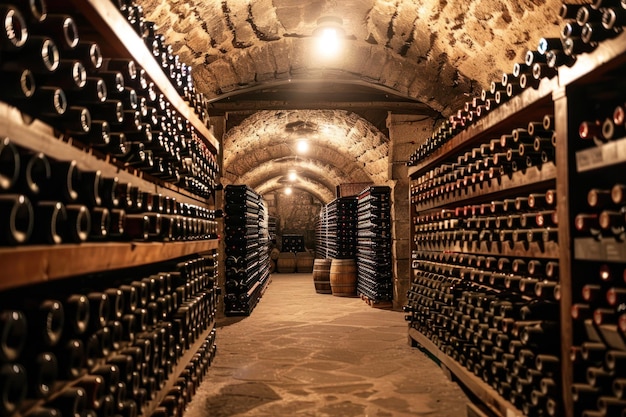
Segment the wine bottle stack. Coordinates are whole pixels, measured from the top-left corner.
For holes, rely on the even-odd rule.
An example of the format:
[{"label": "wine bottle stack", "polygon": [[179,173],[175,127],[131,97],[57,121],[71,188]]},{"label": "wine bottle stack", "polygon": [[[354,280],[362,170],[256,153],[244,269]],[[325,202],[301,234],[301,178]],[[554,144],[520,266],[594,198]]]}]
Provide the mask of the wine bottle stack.
[{"label": "wine bottle stack", "polygon": [[305,251],[305,244],[303,235],[291,234],[283,234],[281,238],[281,252],[291,252],[296,253]]},{"label": "wine bottle stack", "polygon": [[[570,357],[573,365],[573,377],[572,394],[576,415],[626,415],[626,395],[624,375],[626,352],[626,232],[626,178],[623,173],[624,163],[619,146],[624,136],[624,121],[622,116],[626,92],[622,84],[609,82],[616,73],[612,72],[605,83],[593,84],[584,87],[581,92],[587,99],[581,107],[580,118],[572,120],[572,125],[579,123],[578,138],[573,137],[576,153],[577,168],[586,168],[573,174],[571,181],[575,185],[570,200],[573,214],[574,258],[572,268],[572,303],[571,316],[573,331],[573,344]],[[607,156],[599,158],[599,164],[589,166],[583,157],[591,152]]]},{"label": "wine bottle stack", "polygon": [[158,89],[143,69],[132,60],[103,56],[98,43],[82,39],[79,33],[93,30],[84,17],[62,5],[37,2],[41,10],[33,15],[35,8],[24,8],[19,2],[14,5],[5,5],[0,12],[10,28],[17,28],[4,35],[0,46],[3,56],[0,72],[11,87],[0,91],[0,100],[14,106],[24,113],[46,122],[75,146],[91,148],[99,154],[110,155],[115,163],[130,170],[139,170],[161,181],[171,183],[207,199],[214,192],[219,169],[216,158],[193,127]]},{"label": "wine bottle stack", "polygon": [[[210,363],[215,352],[215,338],[214,321],[217,304],[216,288],[217,258],[215,252],[205,257],[193,257],[181,261],[150,265],[146,276],[134,269],[96,277],[79,277],[71,285],[58,280],[35,297],[32,290],[19,289],[2,294],[0,365],[2,369],[0,415],[40,415],[57,412],[49,415],[81,415],[88,414],[133,416],[150,413],[151,401],[155,400],[160,390],[170,386],[168,393],[178,401],[186,401],[192,393],[195,372],[201,373]],[[183,370],[181,366],[184,354],[192,360]],[[192,356],[186,354],[191,348],[200,349]]]},{"label": "wine bottle stack", "polygon": [[225,314],[230,315],[249,315],[255,307],[269,282],[270,271],[269,244],[270,244],[266,219],[267,214],[263,198],[246,185],[226,185],[225,190],[225,211],[226,275]]},{"label": "wine bottle stack", "polygon": [[491,253],[496,255],[537,249],[545,254],[551,252],[557,258],[558,240],[558,216],[556,208],[556,190],[549,189],[544,191],[516,197],[477,204],[453,207],[426,212],[421,212],[413,217],[413,239],[416,248],[422,250],[480,252]]},{"label": "wine bottle stack", "polygon": [[321,207],[319,216],[316,220],[316,246],[315,244],[316,252],[316,258],[321,259],[326,259],[329,257],[328,246],[328,207],[329,206],[325,205]]},{"label": "wine bottle stack", "polygon": [[441,124],[433,133],[410,157],[407,166],[414,166],[420,161],[430,155],[441,146],[496,108],[521,92],[529,88],[537,89],[543,79],[553,79],[558,73],[558,68],[562,66],[572,66],[580,54],[592,52],[604,40],[613,38],[621,33],[626,25],[626,6],[620,1],[595,0],[581,3],[565,1],[559,11],[559,17],[564,23],[561,29],[560,37],[544,37],[538,40],[536,49],[528,49],[524,57],[524,62],[515,63],[511,73],[505,72],[500,80],[493,81],[488,89],[482,89],[480,97],[475,97]]},{"label": "wine bottle stack", "polygon": [[[500,284],[500,280],[510,277],[512,281],[534,280],[527,271],[520,271],[515,274],[492,272],[496,267],[478,262],[477,257],[470,254],[414,251],[413,256],[413,281],[407,294],[406,317],[412,327],[427,337],[444,353],[481,379],[527,416],[543,415],[560,416],[562,408],[560,381],[560,367],[559,304],[553,300],[526,296],[512,285],[508,287]],[[531,260],[520,259],[519,264],[530,265]],[[494,284],[483,277],[496,278]]]},{"label": "wine bottle stack", "polygon": [[616,79],[615,82],[611,82],[606,85],[593,85],[597,92],[601,92],[601,98],[592,92],[586,95],[590,100],[584,116],[586,120],[582,120],[578,126],[578,135],[579,139],[576,143],[576,148],[580,149],[603,145],[612,141],[623,139],[626,135],[626,84],[620,79]]},{"label": "wine bottle stack", "polygon": [[626,357],[626,297],[625,265],[621,263],[577,261],[574,268],[583,280],[573,280],[573,294],[571,314],[574,332],[570,357],[573,364],[574,382],[571,389],[577,415],[591,415],[618,416],[626,414],[626,387],[624,377],[624,368]]},{"label": "wine bottle stack", "polygon": [[277,237],[277,218],[273,216],[268,216],[268,233],[270,241],[275,242]]},{"label": "wine bottle stack", "polygon": [[415,180],[411,192],[411,202],[420,206],[437,205],[470,196],[477,190],[489,191],[491,184],[500,184],[503,178],[510,178],[517,173],[522,176],[528,169],[535,167],[539,169],[545,164],[555,162],[555,141],[553,116],[547,114],[542,120],[530,122],[527,126],[514,129],[509,133],[477,145],[466,152],[451,158],[426,172]]},{"label": "wine bottle stack", "polygon": [[357,293],[374,302],[391,301],[393,297],[393,290],[391,256],[391,211],[390,188],[385,186],[370,186],[362,191],[357,198]]},{"label": "wine bottle stack", "polygon": [[559,11],[559,16],[564,22],[561,30],[560,45],[555,43],[555,53],[568,62],[573,62],[578,55],[591,52],[604,40],[613,38],[618,35],[626,24],[626,6],[623,2],[606,0],[594,0],[589,2],[579,3],[572,3],[568,1],[564,1]]},{"label": "wine bottle stack", "polygon": [[211,127],[208,112],[208,102],[203,93],[197,91],[192,75],[192,68],[181,61],[179,56],[175,54],[172,45],[168,44],[164,35],[159,33],[156,23],[146,18],[146,10],[134,1],[114,1],[119,10],[144,42],[146,46],[176,89],[181,96],[187,101],[207,127]]},{"label": "wine bottle stack", "polygon": [[333,259],[355,259],[356,255],[357,223],[357,201],[355,197],[340,197],[333,200],[327,204],[328,238],[327,242],[328,252],[328,258]]},{"label": "wine bottle stack", "polygon": [[86,241],[158,240],[167,241],[217,239],[217,227],[214,211],[199,206],[178,201],[173,197],[143,190],[133,184],[119,181],[117,177],[107,177],[98,170],[86,170],[78,168],[76,161],[62,161],[47,157],[44,153],[36,152],[14,144],[8,137],[0,141],[0,237],[0,245],[80,243]]}]

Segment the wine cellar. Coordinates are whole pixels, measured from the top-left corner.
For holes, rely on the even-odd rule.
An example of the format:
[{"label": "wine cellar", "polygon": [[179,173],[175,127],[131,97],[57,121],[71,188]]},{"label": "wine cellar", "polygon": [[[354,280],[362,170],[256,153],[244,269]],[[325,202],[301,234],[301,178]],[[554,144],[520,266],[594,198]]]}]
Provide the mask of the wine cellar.
[{"label": "wine cellar", "polygon": [[626,0],[470,0],[463,2],[428,0],[289,1],[251,0],[8,0],[0,3],[0,242],[0,417],[207,417],[213,415],[281,416],[414,415],[486,417],[626,417],[626,97]]}]

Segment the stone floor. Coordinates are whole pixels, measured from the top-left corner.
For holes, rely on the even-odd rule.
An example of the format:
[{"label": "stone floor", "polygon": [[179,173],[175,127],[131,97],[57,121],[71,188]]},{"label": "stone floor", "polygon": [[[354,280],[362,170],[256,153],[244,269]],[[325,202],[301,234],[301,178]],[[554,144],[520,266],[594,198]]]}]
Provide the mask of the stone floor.
[{"label": "stone floor", "polygon": [[466,405],[469,401],[457,384],[448,380],[438,366],[422,352],[409,346],[407,339],[407,328],[401,312],[371,308],[362,299],[338,297],[315,293],[311,274],[274,274],[265,294],[250,317],[228,317],[218,321],[217,354],[207,376],[183,417],[215,417],[238,416],[270,417],[285,416],[338,417],[366,416],[371,417],[403,417],[407,416],[460,417],[467,415]]}]

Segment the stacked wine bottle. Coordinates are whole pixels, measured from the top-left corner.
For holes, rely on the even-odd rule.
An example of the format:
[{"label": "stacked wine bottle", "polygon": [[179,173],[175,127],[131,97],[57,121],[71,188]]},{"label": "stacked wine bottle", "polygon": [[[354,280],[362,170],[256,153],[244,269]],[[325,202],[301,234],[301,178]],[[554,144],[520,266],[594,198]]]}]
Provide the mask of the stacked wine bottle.
[{"label": "stacked wine bottle", "polygon": [[11,88],[0,90],[0,100],[14,106],[24,113],[43,121],[55,129],[62,138],[77,146],[91,148],[98,154],[111,156],[116,164],[130,170],[139,170],[159,181],[171,183],[202,197],[210,197],[215,190],[218,166],[215,156],[200,137],[194,127],[174,108],[137,63],[132,60],[103,56],[98,43],[81,39],[80,32],[92,30],[85,17],[63,6],[36,2],[38,7],[22,7],[18,5],[4,5],[0,12],[8,27],[14,28],[3,36],[0,46],[3,56],[0,72]]},{"label": "stacked wine bottle", "polygon": [[85,241],[124,240],[145,240],[174,241],[212,239],[218,238],[214,211],[192,204],[179,202],[173,197],[146,191],[130,183],[119,181],[117,177],[107,177],[98,170],[80,170],[75,161],[61,161],[49,158],[44,153],[32,151],[16,145],[7,137],[0,142],[0,158],[3,162],[0,172],[0,245],[80,243]]},{"label": "stacked wine bottle", "polygon": [[267,216],[265,206],[261,196],[245,185],[226,185],[225,190],[225,211],[226,275],[225,314],[230,315],[249,315],[255,307],[269,282],[269,240],[265,217]]},{"label": "stacked wine bottle", "polygon": [[623,151],[625,144],[624,104],[626,100],[626,88],[617,75],[624,71],[623,65],[607,75],[604,81],[579,87],[578,93],[583,97],[571,122],[579,130],[570,134],[572,147],[576,153],[576,168],[570,180],[575,185],[570,187],[574,257],[572,269],[572,301],[571,316],[573,331],[571,355],[573,380],[572,393],[576,413],[580,415],[624,415],[626,411],[626,393],[624,375],[626,352],[626,203],[626,177],[623,172],[626,162]]},{"label": "stacked wine bottle", "polygon": [[316,220],[316,247],[315,245],[316,253],[316,258],[321,259],[326,259],[329,257],[328,250],[328,232],[328,207],[329,206],[325,205],[321,207],[319,216]]},{"label": "stacked wine bottle", "polygon": [[418,251],[413,254],[414,279],[407,295],[409,300],[404,310],[410,313],[406,317],[412,327],[430,339],[443,352],[480,378],[526,415],[540,415],[559,416],[561,412],[559,311],[559,304],[553,300],[531,299],[512,289],[503,289],[468,278],[471,276],[496,275],[485,266],[478,264],[475,256],[460,253],[448,254]]},{"label": "stacked wine bottle", "polygon": [[356,227],[357,219],[357,201],[355,197],[339,197],[327,204],[327,212],[328,232],[326,245],[328,248],[328,258],[333,259],[355,259],[356,255],[356,243],[357,231]]},{"label": "stacked wine bottle", "polygon": [[208,102],[204,94],[198,91],[193,80],[191,67],[181,61],[180,57],[174,53],[172,45],[168,44],[167,40],[163,34],[159,33],[159,29],[155,22],[146,19],[146,12],[143,7],[134,1],[114,1],[114,3],[142,40],[178,92],[189,104],[208,128],[210,124],[208,112]]},{"label": "stacked wine bottle", "polygon": [[390,188],[385,186],[372,186],[363,190],[357,197],[357,271],[357,293],[374,302],[391,301],[393,296],[391,250],[391,215]]},{"label": "stacked wine bottle", "polygon": [[183,409],[215,355],[215,336],[214,321],[216,309],[217,256],[214,251],[205,257],[196,257],[158,264],[144,268],[54,282],[38,293],[23,288],[1,294],[3,309],[0,313],[0,365],[1,369],[0,390],[3,400],[0,404],[0,414],[7,416],[17,413],[34,416],[81,415],[85,414],[134,416],[151,412],[158,405]]},{"label": "stacked wine bottle", "polygon": [[281,252],[291,252],[296,253],[305,251],[305,244],[303,235],[289,234],[283,234],[282,239]]},{"label": "stacked wine bottle", "polygon": [[554,120],[552,115],[546,115],[542,120],[529,122],[527,126],[515,128],[511,132],[479,143],[469,150],[451,157],[419,176],[411,190],[411,202],[421,209],[461,200],[472,196],[478,190],[485,192],[502,186],[504,180],[524,176],[528,170],[541,170],[543,166],[555,163],[556,139],[554,131]]},{"label": "stacked wine bottle", "polygon": [[579,55],[594,51],[601,42],[618,36],[626,25],[626,7],[621,1],[594,0],[590,2],[578,3],[564,2],[559,11],[559,18],[563,20],[560,37],[544,37],[538,40],[536,48],[527,50],[523,62],[515,63],[511,72],[505,72],[500,80],[492,81],[488,89],[483,89],[480,95],[465,103],[463,107],[443,122],[421,146],[409,156],[408,166],[415,166],[418,162],[432,154],[436,150],[502,104],[529,88],[537,89],[543,79],[553,79],[558,73],[558,68],[562,66],[573,66]]}]

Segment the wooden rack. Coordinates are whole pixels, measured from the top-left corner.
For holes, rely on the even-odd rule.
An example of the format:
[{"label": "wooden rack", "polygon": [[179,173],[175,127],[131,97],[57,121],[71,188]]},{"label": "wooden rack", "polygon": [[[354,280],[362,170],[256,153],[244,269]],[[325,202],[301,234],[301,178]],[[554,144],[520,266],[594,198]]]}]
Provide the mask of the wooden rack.
[{"label": "wooden rack", "polygon": [[[452,156],[460,153],[488,138],[510,133],[512,127],[520,127],[531,119],[539,120],[547,113],[554,113],[556,138],[556,162],[546,170],[529,175],[515,174],[500,183],[483,184],[448,197],[411,205],[411,216],[415,217],[424,211],[470,204],[492,196],[502,198],[547,184],[556,185],[557,195],[557,210],[559,214],[558,243],[547,251],[527,250],[513,250],[509,253],[499,253],[505,256],[551,257],[559,260],[561,351],[561,378],[563,409],[558,415],[569,417],[576,415],[570,387],[573,381],[573,366],[570,356],[574,333],[570,310],[573,300],[573,275],[576,271],[574,263],[578,260],[626,263],[626,243],[610,238],[598,239],[572,236],[574,209],[572,201],[573,196],[580,198],[579,175],[626,162],[626,138],[617,139],[600,146],[594,146],[581,150],[570,144],[575,138],[582,111],[579,89],[602,79],[605,74],[626,65],[626,33],[622,32],[618,37],[603,42],[591,53],[580,55],[573,66],[559,68],[558,76],[549,80],[543,80],[537,90],[528,89],[502,105],[444,144],[427,157],[408,169],[409,179],[414,180]],[[412,344],[421,346],[481,400],[499,417],[522,416],[522,412],[502,397],[493,389],[443,352],[427,336],[409,326],[409,337]],[[465,244],[431,249],[453,252],[493,253],[483,241],[468,248]],[[416,232],[412,230],[411,245],[414,250],[413,236]],[[617,332],[613,328],[612,337]]]},{"label": "wooden rack", "polygon": [[[83,275],[117,270],[173,260],[218,249],[219,239],[203,240],[149,242],[115,241],[52,245],[29,245],[14,247],[0,247],[0,291],[7,291]],[[104,177],[117,177],[120,182],[131,183],[142,191],[167,196],[179,202],[206,208],[212,208],[212,202],[180,187],[124,165],[110,156],[76,142],[72,138],[61,135],[46,123],[22,113],[18,109],[0,102],[0,136],[9,137],[12,143],[30,150],[43,153],[50,158],[63,161],[75,160],[79,169],[86,170],[99,170]],[[97,0],[71,0],[53,5],[56,9],[67,10],[74,17],[87,19],[86,24],[79,26],[80,39],[97,42],[106,58],[122,58],[133,59],[146,71],[146,75],[171,104],[178,114],[189,121],[198,137],[206,144],[210,152],[217,156],[221,150],[220,143],[213,135],[212,131],[179,94],[140,37],[112,2]],[[142,415],[150,415],[172,388],[177,378],[197,352],[216,325],[212,319],[210,325],[182,355],[178,360],[169,378],[151,401],[147,403]],[[28,398],[23,405],[22,410],[26,416],[34,406],[41,405],[44,401]],[[73,382],[59,381],[55,385],[71,386]],[[34,293],[41,296],[36,287],[32,287]],[[18,417],[23,414],[18,412],[14,415]]]}]

